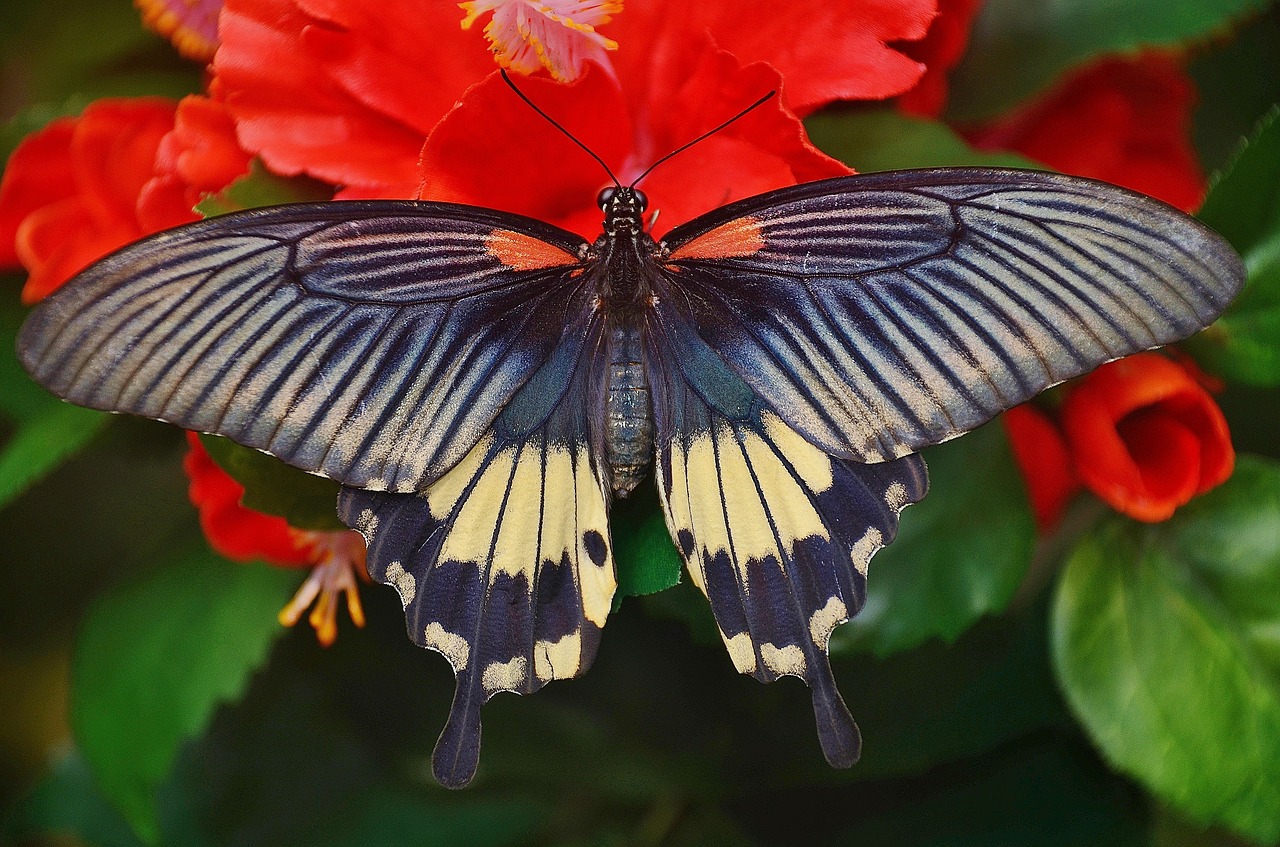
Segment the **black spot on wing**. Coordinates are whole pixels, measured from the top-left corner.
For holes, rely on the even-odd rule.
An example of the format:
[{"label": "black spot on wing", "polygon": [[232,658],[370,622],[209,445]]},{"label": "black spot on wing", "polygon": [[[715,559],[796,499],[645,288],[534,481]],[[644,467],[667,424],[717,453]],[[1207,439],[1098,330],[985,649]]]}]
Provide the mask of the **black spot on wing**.
[{"label": "black spot on wing", "polygon": [[588,530],[584,535],[584,544],[591,561],[598,566],[603,566],[606,560],[607,552],[607,546],[603,535],[599,532],[595,530]]}]

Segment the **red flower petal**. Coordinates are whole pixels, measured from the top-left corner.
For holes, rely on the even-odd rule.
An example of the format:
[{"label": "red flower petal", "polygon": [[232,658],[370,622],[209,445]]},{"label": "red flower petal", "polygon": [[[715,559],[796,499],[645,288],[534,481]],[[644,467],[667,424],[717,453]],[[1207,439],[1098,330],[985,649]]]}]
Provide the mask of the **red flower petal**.
[{"label": "red flower petal", "polygon": [[213,548],[223,555],[234,560],[264,559],[276,565],[289,566],[310,565],[314,560],[313,551],[304,534],[292,530],[284,519],[245,508],[240,503],[244,488],[217,465],[205,450],[196,434],[187,432],[189,449],[182,464],[190,480],[189,497],[198,510],[203,531]]},{"label": "red flower petal", "polygon": [[902,52],[925,66],[926,71],[913,88],[904,93],[898,102],[901,108],[909,113],[932,118],[940,114],[946,102],[948,93],[947,74],[958,64],[967,46],[972,23],[981,6],[981,0],[940,0],[938,14],[930,26],[927,35],[922,40],[901,45]]},{"label": "red flower petal", "polygon": [[785,103],[801,116],[836,100],[885,98],[908,90],[918,79],[925,68],[889,44],[923,38],[937,10],[936,0],[845,0],[801,6],[767,1],[684,3],[667,2],[631,3],[613,22],[608,33],[621,45],[613,60],[626,87],[644,91],[647,78],[655,80],[648,97],[681,78],[678,73],[665,76],[660,69],[670,58],[672,69],[688,63],[688,57],[670,57],[664,48],[682,38],[681,33],[710,32],[715,44],[733,54],[743,65],[762,60],[777,69],[786,81]]},{"label": "red flower petal", "polygon": [[338,185],[361,186],[386,196],[412,197],[418,186],[417,161],[424,137],[469,85],[494,69],[480,32],[461,32],[457,7],[452,3],[370,4],[338,0],[228,0],[221,19],[222,46],[215,59],[216,96],[223,98],[235,117],[241,144],[279,174],[293,175],[305,173]]},{"label": "red flower petal", "polygon": [[46,205],[29,214],[18,228],[15,239],[15,247],[21,263],[29,272],[22,294],[23,303],[34,303],[46,297],[83,268],[119,247],[136,239],[140,235],[134,223],[128,220],[104,221],[95,218],[81,197],[76,196]]},{"label": "red flower petal", "polygon": [[173,129],[161,139],[155,154],[154,176],[143,187],[137,201],[137,214],[143,228],[148,232],[160,230],[198,219],[193,207],[207,195],[220,190],[248,171],[250,156],[238,146],[232,117],[224,105],[204,97],[188,96],[178,103]]},{"label": "red flower petal", "polygon": [[[432,133],[423,150],[423,198],[484,205],[547,220],[591,238],[599,234],[601,214],[594,202],[598,190],[609,182],[599,165],[515,97],[495,75],[470,91]],[[775,70],[758,63],[741,69],[726,52],[707,52],[671,101],[660,101],[642,113],[649,119],[643,127],[631,127],[622,92],[612,78],[592,65],[577,83],[567,87],[535,78],[520,83],[532,99],[607,162],[622,182],[628,182],[659,157],[730,116],[779,83]],[[848,169],[809,145],[801,124],[776,101],[771,101],[722,132],[661,165],[643,184],[653,210],[661,210],[654,234],[733,200],[805,180],[848,173]],[[642,150],[628,144],[633,139],[643,139]]]},{"label": "red flower petal", "polygon": [[1145,353],[1105,365],[1083,379],[1068,396],[1062,410],[1062,423],[1076,468],[1086,486],[1119,511],[1144,521],[1163,521],[1195,495],[1211,489],[1229,477],[1235,461],[1227,423],[1220,409],[1189,372],[1159,354]]},{"label": "red flower petal", "polygon": [[89,106],[80,117],[58,121],[26,140],[10,162],[0,194],[0,216],[7,249],[30,272],[22,297],[31,303],[49,294],[73,274],[105,254],[149,232],[139,222],[135,206],[143,185],[153,177],[156,148],[173,123],[174,103],[157,98],[99,100]]},{"label": "red flower petal", "polygon": [[[578,215],[593,209],[598,190],[610,180],[595,161],[517,98],[495,73],[469,91],[460,104],[433,131],[422,151],[422,198],[475,204],[528,215],[569,227],[579,223]],[[522,90],[617,171],[628,153],[629,123],[616,83],[598,68],[589,64],[586,73],[576,82],[567,86],[536,77],[521,81]],[[597,210],[579,231],[589,238],[598,234],[600,214]]]},{"label": "red flower petal", "polygon": [[77,120],[69,118],[52,121],[43,129],[28,136],[14,150],[0,179],[0,267],[18,267],[21,261],[15,246],[18,229],[24,219],[40,208],[74,196],[76,192],[75,176],[69,151]]},{"label": "red flower petal", "polygon": [[1196,207],[1203,195],[1206,181],[1191,142],[1190,132],[1195,90],[1177,57],[1148,51],[1136,59],[1105,59],[1074,73],[1051,92],[1000,121],[968,134],[980,148],[1015,150],[1065,172],[1104,180],[1149,194],[1188,211]]},{"label": "red flower petal", "polygon": [[1064,438],[1049,416],[1034,406],[1025,404],[1009,410],[1002,417],[1015,459],[1027,485],[1028,493],[1039,530],[1047,534],[1060,522],[1068,502],[1082,486],[1074,471]]}]

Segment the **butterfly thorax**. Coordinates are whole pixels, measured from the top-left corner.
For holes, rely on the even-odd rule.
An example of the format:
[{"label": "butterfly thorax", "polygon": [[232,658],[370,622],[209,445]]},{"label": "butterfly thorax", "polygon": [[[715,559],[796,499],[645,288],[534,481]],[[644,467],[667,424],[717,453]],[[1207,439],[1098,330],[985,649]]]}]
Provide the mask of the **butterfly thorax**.
[{"label": "butterfly thorax", "polygon": [[601,207],[605,211],[604,232],[593,245],[600,267],[600,304],[608,329],[608,367],[605,390],[605,454],[610,467],[613,491],[618,496],[627,496],[646,475],[653,449],[652,408],[643,355],[642,318],[652,295],[646,272],[652,265],[651,254],[657,248],[652,238],[643,231],[643,196],[631,189],[620,189],[607,197],[602,195]]}]

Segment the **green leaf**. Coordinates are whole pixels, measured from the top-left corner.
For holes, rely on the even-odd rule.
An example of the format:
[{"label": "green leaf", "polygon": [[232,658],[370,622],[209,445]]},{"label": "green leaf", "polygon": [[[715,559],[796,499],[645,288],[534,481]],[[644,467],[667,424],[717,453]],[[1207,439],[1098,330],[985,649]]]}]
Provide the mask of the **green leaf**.
[{"label": "green leaf", "polygon": [[653,485],[642,485],[626,499],[615,501],[611,509],[610,518],[618,585],[614,601],[615,611],[624,597],[652,594],[671,587],[680,582],[682,566],[666,527]]},{"label": "green leaf", "polygon": [[109,422],[109,415],[65,404],[33,382],[23,370],[14,353],[17,329],[26,312],[11,302],[0,307],[0,415],[15,424],[14,429],[0,445],[0,509],[6,505],[89,443]]},{"label": "green leaf", "polygon": [[1253,136],[1247,140],[1231,164],[1212,187],[1198,216],[1230,241],[1244,259],[1249,275],[1244,291],[1215,324],[1189,342],[1189,349],[1207,368],[1232,380],[1267,386],[1280,384],[1280,110],[1275,110],[1262,120]]},{"label": "green leaf", "polygon": [[309,474],[267,454],[237,444],[225,438],[211,435],[201,435],[201,442],[217,464],[245,488],[241,503],[247,508],[284,518],[294,528],[327,531],[338,531],[346,529],[335,513],[340,484],[333,480]]},{"label": "green leaf", "polygon": [[897,169],[953,166],[1006,167],[1045,169],[1041,165],[1014,153],[992,153],[976,150],[943,123],[905,115],[893,109],[874,108],[842,113],[824,113],[807,119],[805,123],[811,140],[823,151],[861,172],[871,172]]},{"label": "green leaf", "polygon": [[0,448],[0,508],[2,508],[86,445],[110,421],[110,417],[103,413],[58,402],[26,420]]},{"label": "green leaf", "polygon": [[965,57],[952,74],[948,118],[962,123],[993,118],[1049,86],[1063,71],[1107,53],[1130,53],[1148,46],[1180,46],[1218,34],[1249,13],[1260,11],[1269,5],[1268,0],[1124,0],[1073,0],[1064,3],[1045,0],[987,0],[974,24]]},{"label": "green leaf", "polygon": [[903,511],[898,539],[875,556],[871,562],[866,606],[853,620],[832,634],[832,652],[864,648],[883,656],[920,644],[931,637],[952,641],[985,615],[1001,612],[1010,602],[1030,563],[1035,540],[1034,525],[1027,496],[1001,427],[997,422],[963,437],[923,452],[930,469],[930,492],[922,502]]},{"label": "green leaf", "polygon": [[304,176],[292,177],[280,176],[268,170],[256,159],[250,163],[250,173],[238,178],[220,192],[207,196],[196,205],[196,211],[206,218],[246,209],[292,203],[332,200],[333,190],[331,186]]},{"label": "green leaf", "polygon": [[1112,765],[1142,781],[1157,796],[1199,824],[1218,823],[1268,844],[1280,837],[1280,696],[1275,634],[1280,626],[1280,464],[1242,457],[1233,479],[1160,526],[1144,526],[1116,517],[1085,538],[1069,561],[1058,589],[1053,619],[1053,654],[1056,672],[1071,706]]},{"label": "green leaf", "polygon": [[251,672],[264,661],[269,647],[282,630],[275,616],[299,581],[299,572],[260,565],[231,564],[202,548],[179,556],[142,582],[109,592],[98,600],[83,625],[73,660],[71,721],[78,744],[102,790],[146,842],[158,841],[155,791],[169,771],[180,742],[203,731],[218,704],[238,698]]},{"label": "green leaf", "polygon": [[1250,456],[1240,456],[1231,481],[1188,504],[1161,528],[1161,541],[1224,605],[1254,656],[1267,665],[1275,681],[1280,682],[1280,464]]},{"label": "green leaf", "polygon": [[26,373],[16,357],[16,341],[19,328],[27,313],[14,299],[0,298],[0,416],[18,424],[45,413],[49,408],[58,405],[60,401],[33,381]]},{"label": "green leaf", "polygon": [[142,843],[119,813],[102,794],[82,757],[73,750],[55,761],[48,774],[17,802],[0,828],[0,838],[4,843],[57,844],[56,838],[72,834],[81,841],[101,847],[142,847]]}]

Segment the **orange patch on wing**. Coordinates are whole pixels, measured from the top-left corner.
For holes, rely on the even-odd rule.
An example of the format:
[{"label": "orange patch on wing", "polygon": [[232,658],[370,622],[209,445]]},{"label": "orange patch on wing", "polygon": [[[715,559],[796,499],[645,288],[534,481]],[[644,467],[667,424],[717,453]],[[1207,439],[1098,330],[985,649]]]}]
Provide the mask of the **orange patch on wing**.
[{"label": "orange patch on wing", "polygon": [[730,221],[712,229],[674,250],[669,256],[669,260],[696,259],[718,259],[748,256],[760,251],[766,244],[762,231],[763,221],[753,217],[742,217]]},{"label": "orange patch on wing", "polygon": [[487,252],[507,267],[518,270],[532,270],[580,263],[579,258],[566,250],[537,238],[512,231],[496,229],[488,237],[486,244]]}]

